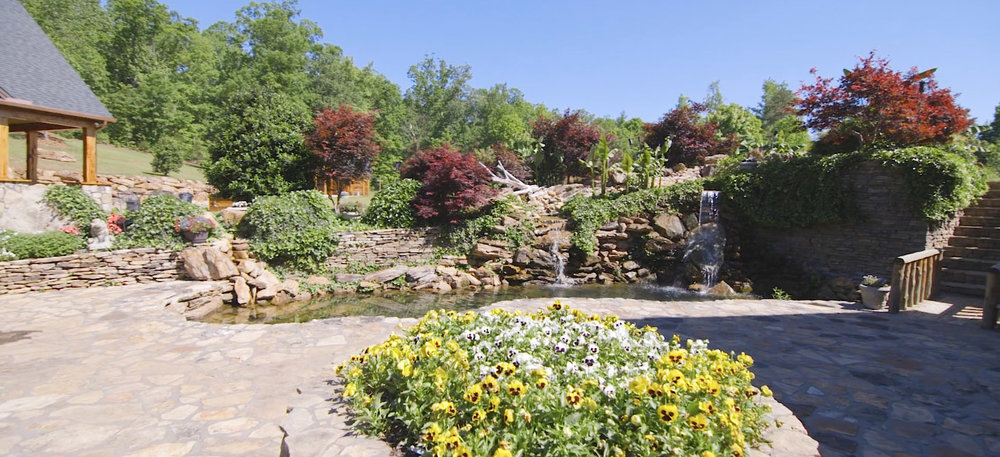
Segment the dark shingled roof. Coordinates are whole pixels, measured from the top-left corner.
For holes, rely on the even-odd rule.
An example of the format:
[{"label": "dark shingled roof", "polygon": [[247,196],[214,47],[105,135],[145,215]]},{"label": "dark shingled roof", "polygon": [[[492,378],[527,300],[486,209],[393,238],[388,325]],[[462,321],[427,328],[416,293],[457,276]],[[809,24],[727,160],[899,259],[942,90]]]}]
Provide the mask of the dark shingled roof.
[{"label": "dark shingled roof", "polygon": [[0,0],[0,83],[0,98],[15,102],[26,101],[36,106],[55,109],[92,116],[111,118],[111,114],[67,61],[25,9],[17,0]]}]

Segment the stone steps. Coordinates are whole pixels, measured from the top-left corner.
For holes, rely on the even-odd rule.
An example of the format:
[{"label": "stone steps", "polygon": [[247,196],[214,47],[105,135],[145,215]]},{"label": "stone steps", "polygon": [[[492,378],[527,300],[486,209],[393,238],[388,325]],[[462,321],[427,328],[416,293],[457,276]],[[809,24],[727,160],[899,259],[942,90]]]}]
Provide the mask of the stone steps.
[{"label": "stone steps", "polygon": [[944,258],[941,264],[940,289],[946,292],[983,297],[985,293],[986,273],[989,268],[1000,261],[1000,183],[992,182],[986,195],[964,212],[959,224],[944,251]]}]

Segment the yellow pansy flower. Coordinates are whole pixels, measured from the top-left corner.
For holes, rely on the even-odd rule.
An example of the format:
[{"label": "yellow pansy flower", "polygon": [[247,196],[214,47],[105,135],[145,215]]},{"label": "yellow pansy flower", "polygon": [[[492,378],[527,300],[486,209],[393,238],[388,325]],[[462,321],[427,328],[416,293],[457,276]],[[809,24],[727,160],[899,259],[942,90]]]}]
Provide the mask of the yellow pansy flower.
[{"label": "yellow pansy flower", "polygon": [[668,404],[662,404],[657,409],[657,414],[661,421],[666,422],[672,422],[678,417],[679,413],[678,407],[674,405]]},{"label": "yellow pansy flower", "polygon": [[689,417],[689,424],[693,430],[702,431],[707,429],[708,421],[707,417],[703,414],[699,414],[694,416]]},{"label": "yellow pansy flower", "polygon": [[480,384],[475,384],[467,388],[463,396],[465,400],[471,403],[477,403],[481,397],[483,393],[482,388]]},{"label": "yellow pansy flower", "polygon": [[629,381],[629,388],[634,394],[639,395],[644,394],[649,386],[649,380],[645,375],[641,375]]}]

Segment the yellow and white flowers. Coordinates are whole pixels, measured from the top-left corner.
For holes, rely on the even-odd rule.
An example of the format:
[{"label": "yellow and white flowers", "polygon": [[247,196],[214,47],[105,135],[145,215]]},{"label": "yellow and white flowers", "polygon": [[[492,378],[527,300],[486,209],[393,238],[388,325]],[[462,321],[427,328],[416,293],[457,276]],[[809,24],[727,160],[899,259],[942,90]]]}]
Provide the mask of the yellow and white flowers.
[{"label": "yellow and white flowers", "polygon": [[337,367],[345,386],[341,394],[350,404],[359,424],[372,434],[401,433],[404,443],[420,454],[436,456],[653,455],[676,452],[686,455],[744,456],[747,446],[757,443],[766,425],[762,418],[768,407],[755,402],[755,395],[771,396],[771,390],[752,386],[752,356],[729,354],[708,348],[707,341],[666,340],[651,327],[640,328],[612,317],[588,316],[557,301],[548,309],[531,315],[494,309],[485,314],[432,311],[403,336],[393,336]]}]

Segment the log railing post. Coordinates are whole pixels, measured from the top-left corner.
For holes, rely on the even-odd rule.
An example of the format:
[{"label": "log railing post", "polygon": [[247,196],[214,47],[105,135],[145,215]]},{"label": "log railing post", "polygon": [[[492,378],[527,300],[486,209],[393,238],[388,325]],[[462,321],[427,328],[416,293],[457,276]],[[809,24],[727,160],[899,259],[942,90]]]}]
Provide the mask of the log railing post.
[{"label": "log railing post", "polygon": [[888,303],[889,313],[895,313],[915,306],[932,295],[937,289],[937,281],[941,252],[936,249],[931,249],[897,257],[893,262],[891,284]]},{"label": "log railing post", "polygon": [[982,327],[986,329],[992,329],[996,324],[998,313],[998,302],[1000,302],[1000,264],[995,264],[987,271],[986,291],[984,296],[983,311]]}]

